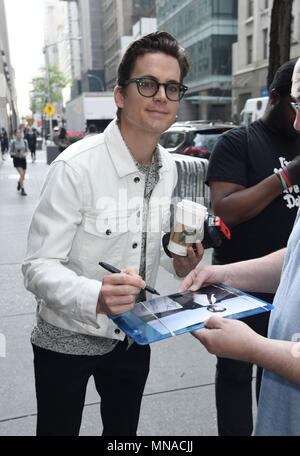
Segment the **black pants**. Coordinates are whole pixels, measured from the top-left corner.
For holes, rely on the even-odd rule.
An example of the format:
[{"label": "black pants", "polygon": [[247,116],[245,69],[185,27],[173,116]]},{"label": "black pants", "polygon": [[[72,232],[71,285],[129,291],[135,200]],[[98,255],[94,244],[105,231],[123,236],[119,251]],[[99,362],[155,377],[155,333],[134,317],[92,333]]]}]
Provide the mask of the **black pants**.
[{"label": "black pants", "polygon": [[119,342],[113,351],[105,355],[93,356],[68,355],[58,353],[33,346],[37,403],[37,436],[75,436],[79,434],[88,380],[93,375],[97,391],[101,397],[101,404],[100,408],[103,425],[103,436],[136,436],[142,397],[149,370],[150,356],[150,347],[134,344],[127,350],[127,339],[123,342]]},{"label": "black pants", "polygon": [[[216,375],[216,384],[215,388],[218,426],[219,435],[224,436],[250,436],[253,431],[252,400],[252,375],[253,365],[249,363],[222,358],[217,358]],[[259,314],[242,319],[255,331],[263,336],[267,336],[268,324],[270,312]],[[257,366],[256,389],[256,397],[258,402],[262,373],[262,369]],[[272,303],[273,295],[261,295],[262,299],[267,300]]]},{"label": "black pants", "polygon": [[34,159],[36,158],[36,146],[30,146],[31,158]]}]

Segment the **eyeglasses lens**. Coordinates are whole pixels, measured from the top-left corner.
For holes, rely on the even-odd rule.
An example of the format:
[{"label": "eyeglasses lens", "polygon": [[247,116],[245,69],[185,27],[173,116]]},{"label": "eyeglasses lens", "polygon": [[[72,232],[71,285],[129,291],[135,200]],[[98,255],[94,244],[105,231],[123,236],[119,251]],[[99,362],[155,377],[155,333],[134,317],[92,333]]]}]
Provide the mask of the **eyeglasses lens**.
[{"label": "eyeglasses lens", "polygon": [[[145,78],[138,81],[138,88],[141,95],[147,97],[151,97],[155,95],[158,91],[161,84],[154,80]],[[178,83],[168,83],[164,85],[165,89],[166,97],[171,101],[179,101],[183,96],[185,91],[182,85]]]},{"label": "eyeglasses lens", "polygon": [[300,111],[300,103],[292,102],[291,105],[295,111],[296,113]]}]

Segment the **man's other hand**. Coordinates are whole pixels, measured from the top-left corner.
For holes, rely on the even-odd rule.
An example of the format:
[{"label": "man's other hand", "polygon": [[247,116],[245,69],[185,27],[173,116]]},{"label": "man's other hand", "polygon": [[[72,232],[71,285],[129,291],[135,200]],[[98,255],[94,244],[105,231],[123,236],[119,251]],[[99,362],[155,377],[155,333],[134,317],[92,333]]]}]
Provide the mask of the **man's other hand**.
[{"label": "man's other hand", "polygon": [[172,254],[173,262],[176,273],[179,277],[185,277],[191,271],[195,268],[202,259],[204,250],[201,242],[195,242],[194,247],[190,244],[187,248],[187,256],[185,257],[174,254]]}]

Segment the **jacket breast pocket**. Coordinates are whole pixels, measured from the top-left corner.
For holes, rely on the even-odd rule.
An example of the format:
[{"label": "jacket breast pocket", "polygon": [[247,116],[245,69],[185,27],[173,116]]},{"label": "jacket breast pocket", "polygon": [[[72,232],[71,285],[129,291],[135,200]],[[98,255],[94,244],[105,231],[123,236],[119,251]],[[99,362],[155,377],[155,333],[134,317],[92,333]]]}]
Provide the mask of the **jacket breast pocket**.
[{"label": "jacket breast pocket", "polygon": [[98,265],[98,261],[105,261],[114,265],[118,265],[125,254],[132,236],[130,228],[130,213],[125,211],[99,212],[95,211],[84,214],[83,218],[81,240],[80,251],[86,264],[91,264]]},{"label": "jacket breast pocket", "polygon": [[84,217],[83,228],[85,232],[93,236],[100,238],[108,240],[115,238],[127,232],[128,230],[128,214],[123,213],[118,213],[114,211],[109,213],[100,213],[86,214]]}]

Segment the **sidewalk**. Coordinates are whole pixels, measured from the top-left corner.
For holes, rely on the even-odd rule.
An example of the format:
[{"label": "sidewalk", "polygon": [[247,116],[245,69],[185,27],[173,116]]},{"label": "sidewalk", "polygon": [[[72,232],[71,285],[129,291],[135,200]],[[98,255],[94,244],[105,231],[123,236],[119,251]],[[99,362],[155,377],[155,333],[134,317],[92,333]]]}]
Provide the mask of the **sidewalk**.
[{"label": "sidewalk", "polygon": [[[16,190],[18,177],[9,156],[0,168],[0,193],[1,197],[0,214],[0,332],[6,339],[6,357],[0,357],[1,382],[0,389],[0,436],[22,436],[35,434],[36,409],[30,333],[34,322],[35,303],[32,295],[24,289],[20,266],[25,253],[27,234],[32,213],[36,205],[44,178],[48,169],[45,151],[37,151],[37,160],[33,165],[29,158],[25,186],[28,196],[23,198]],[[194,436],[217,435],[216,418],[214,399],[214,372],[215,360],[191,335],[184,335],[176,338],[152,345],[152,356],[151,369],[143,399],[139,429],[139,435],[164,436]],[[95,436],[101,434],[99,398],[91,378],[89,383],[81,430],[81,435]],[[178,290],[178,282],[162,269],[156,287],[163,293],[170,293]],[[210,252],[207,252],[205,261],[210,262]]]}]

